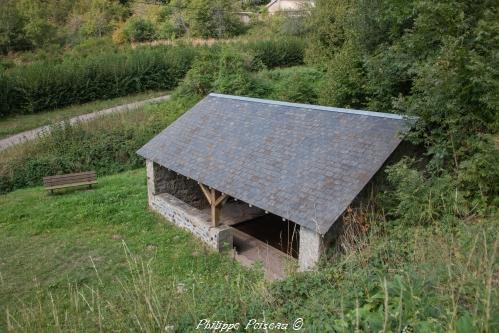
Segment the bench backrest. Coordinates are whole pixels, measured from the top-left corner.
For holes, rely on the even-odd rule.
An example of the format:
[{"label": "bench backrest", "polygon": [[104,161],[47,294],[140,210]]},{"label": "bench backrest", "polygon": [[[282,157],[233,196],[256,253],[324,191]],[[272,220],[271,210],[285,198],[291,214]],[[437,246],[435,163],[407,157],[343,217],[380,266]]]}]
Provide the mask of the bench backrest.
[{"label": "bench backrest", "polygon": [[83,183],[96,181],[96,171],[89,171],[87,172],[75,173],[62,175],[50,176],[43,178],[43,185],[46,187],[51,187],[70,184]]}]

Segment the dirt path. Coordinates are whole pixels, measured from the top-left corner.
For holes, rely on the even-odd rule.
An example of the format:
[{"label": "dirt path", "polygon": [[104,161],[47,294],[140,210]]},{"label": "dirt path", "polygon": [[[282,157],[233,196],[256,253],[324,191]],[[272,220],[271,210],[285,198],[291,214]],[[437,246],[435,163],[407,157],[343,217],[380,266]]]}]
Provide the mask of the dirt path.
[{"label": "dirt path", "polygon": [[[75,117],[69,119],[69,123],[72,124],[89,121],[102,116],[112,114],[123,112],[136,109],[150,103],[155,103],[165,101],[169,99],[170,95],[165,95],[159,97],[135,102],[106,109],[90,113],[85,114]],[[52,125],[47,125],[19,133],[0,140],[0,151],[14,145],[38,138],[40,136],[49,133]]]}]

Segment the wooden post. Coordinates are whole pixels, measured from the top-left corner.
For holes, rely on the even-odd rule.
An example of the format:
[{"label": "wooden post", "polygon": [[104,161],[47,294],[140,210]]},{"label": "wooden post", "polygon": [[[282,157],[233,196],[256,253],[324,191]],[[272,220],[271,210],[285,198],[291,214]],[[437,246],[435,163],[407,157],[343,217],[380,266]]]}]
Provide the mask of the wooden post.
[{"label": "wooden post", "polygon": [[211,207],[211,215],[213,226],[216,227],[219,225],[220,211],[220,205],[217,205],[216,200],[217,202],[217,195],[216,190],[212,188],[211,191],[211,196],[212,200]]},{"label": "wooden post", "polygon": [[199,184],[207,200],[211,206],[211,220],[214,227],[216,227],[219,225],[220,215],[220,208],[227,196],[226,194],[221,194],[221,195],[217,197],[217,192],[213,187],[210,192],[203,184]]}]

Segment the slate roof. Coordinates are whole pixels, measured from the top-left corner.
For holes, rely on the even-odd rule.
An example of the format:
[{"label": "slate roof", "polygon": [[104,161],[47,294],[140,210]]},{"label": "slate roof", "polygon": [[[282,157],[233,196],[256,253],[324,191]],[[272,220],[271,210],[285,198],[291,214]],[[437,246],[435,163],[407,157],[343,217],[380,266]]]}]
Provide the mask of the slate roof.
[{"label": "slate roof", "polygon": [[138,154],[165,167],[243,201],[324,234],[341,215],[401,142],[400,134],[406,130],[407,121],[399,115],[274,101],[217,94],[210,94],[139,150]]}]

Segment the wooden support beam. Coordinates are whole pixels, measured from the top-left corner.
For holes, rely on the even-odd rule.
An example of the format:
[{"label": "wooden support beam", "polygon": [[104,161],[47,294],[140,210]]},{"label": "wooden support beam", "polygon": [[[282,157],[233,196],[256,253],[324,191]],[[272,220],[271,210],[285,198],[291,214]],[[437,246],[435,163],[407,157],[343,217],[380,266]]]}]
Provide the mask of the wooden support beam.
[{"label": "wooden support beam", "polygon": [[215,202],[216,207],[217,206],[221,204],[223,200],[224,201],[227,197],[227,195],[225,194],[223,194],[217,198]]},{"label": "wooden support beam", "polygon": [[199,184],[209,204],[212,205],[211,194],[208,190],[204,185],[200,183],[201,184]]},{"label": "wooden support beam", "polygon": [[213,226],[216,227],[219,225],[220,213],[220,207],[221,206],[217,205],[217,200],[216,196],[217,196],[216,190],[212,188],[211,191],[211,217]]},{"label": "wooden support beam", "polygon": [[221,206],[228,197],[226,194],[221,194],[221,195],[217,197],[217,191],[213,188],[210,189],[212,190],[208,190],[204,185],[200,183],[200,186],[207,200],[211,207],[211,217],[212,223],[215,227],[219,225],[220,216],[220,212]]}]

